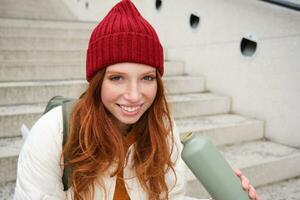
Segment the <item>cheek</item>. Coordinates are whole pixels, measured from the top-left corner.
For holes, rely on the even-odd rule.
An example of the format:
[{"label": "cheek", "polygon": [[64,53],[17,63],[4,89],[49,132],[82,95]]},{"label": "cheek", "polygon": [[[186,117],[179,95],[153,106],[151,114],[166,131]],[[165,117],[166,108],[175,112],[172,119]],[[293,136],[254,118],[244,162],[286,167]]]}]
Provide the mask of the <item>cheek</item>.
[{"label": "cheek", "polygon": [[116,99],[116,98],[118,94],[117,95],[117,90],[105,81],[104,81],[101,88],[101,99],[104,105],[106,105],[111,102],[115,99]]},{"label": "cheek", "polygon": [[152,101],[153,102],[156,96],[157,92],[157,84],[156,84],[151,87],[147,88],[145,93],[148,99]]}]

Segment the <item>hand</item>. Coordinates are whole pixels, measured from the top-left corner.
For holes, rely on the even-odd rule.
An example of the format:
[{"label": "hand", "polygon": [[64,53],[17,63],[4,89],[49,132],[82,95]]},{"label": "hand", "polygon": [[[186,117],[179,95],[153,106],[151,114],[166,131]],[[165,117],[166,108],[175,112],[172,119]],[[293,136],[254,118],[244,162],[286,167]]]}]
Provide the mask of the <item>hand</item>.
[{"label": "hand", "polygon": [[248,192],[248,196],[249,196],[251,200],[260,200],[260,199],[257,193],[256,192],[255,188],[251,185],[247,177],[243,175],[241,171],[238,169],[234,169],[235,174],[238,176],[241,182],[243,189]]}]

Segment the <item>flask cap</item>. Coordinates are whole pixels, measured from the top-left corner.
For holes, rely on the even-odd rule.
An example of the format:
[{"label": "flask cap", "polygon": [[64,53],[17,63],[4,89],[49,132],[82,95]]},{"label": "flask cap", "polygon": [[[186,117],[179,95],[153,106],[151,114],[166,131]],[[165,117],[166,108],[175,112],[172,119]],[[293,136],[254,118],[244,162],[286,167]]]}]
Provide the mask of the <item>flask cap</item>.
[{"label": "flask cap", "polygon": [[182,134],[180,138],[182,144],[184,144],[194,136],[195,135],[191,132],[187,132],[183,134]]}]

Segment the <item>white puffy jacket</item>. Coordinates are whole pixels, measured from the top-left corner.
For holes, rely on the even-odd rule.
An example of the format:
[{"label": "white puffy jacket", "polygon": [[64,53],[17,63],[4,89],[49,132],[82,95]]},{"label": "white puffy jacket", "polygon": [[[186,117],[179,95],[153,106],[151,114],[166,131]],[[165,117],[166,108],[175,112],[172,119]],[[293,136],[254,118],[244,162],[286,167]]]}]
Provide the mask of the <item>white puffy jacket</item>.
[{"label": "white puffy jacket", "polygon": [[[32,128],[24,144],[20,153],[18,162],[17,179],[14,198],[16,200],[54,200],[71,199],[72,187],[66,192],[63,191],[62,177],[63,169],[61,163],[62,143],[63,133],[62,110],[60,106],[53,109],[41,117]],[[172,156],[174,162],[176,159],[175,169],[177,180],[177,182],[175,186],[174,175],[171,169],[166,175],[166,180],[169,188],[173,188],[169,194],[170,200],[179,200],[184,199],[185,178],[184,165],[180,155],[182,148],[182,146],[179,140],[178,131],[174,123],[174,130],[175,144],[179,148],[174,148]],[[147,195],[140,185],[138,180],[135,176],[135,172],[130,168],[133,146],[131,145],[128,151],[129,155],[128,160],[128,164],[124,169],[125,185],[131,200],[147,200]],[[115,188],[116,181],[116,177],[109,177],[109,172],[114,169],[115,166],[111,166],[103,178],[107,191],[107,199],[112,200]],[[104,199],[104,193],[100,186],[95,188],[95,199],[99,200]],[[129,177],[135,177],[130,179],[125,179]]]}]

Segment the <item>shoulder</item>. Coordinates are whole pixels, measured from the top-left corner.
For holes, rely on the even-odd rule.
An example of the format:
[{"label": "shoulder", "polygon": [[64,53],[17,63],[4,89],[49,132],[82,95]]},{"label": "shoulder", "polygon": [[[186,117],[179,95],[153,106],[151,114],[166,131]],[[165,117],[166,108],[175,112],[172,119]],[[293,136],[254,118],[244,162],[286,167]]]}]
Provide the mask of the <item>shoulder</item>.
[{"label": "shoulder", "polygon": [[42,128],[46,126],[47,128],[56,129],[62,129],[61,124],[62,126],[62,106],[58,106],[49,111],[45,114],[41,116],[33,126],[32,129],[33,130]]},{"label": "shoulder", "polygon": [[62,118],[62,108],[63,107],[59,106],[54,108],[45,114],[40,117],[33,126],[30,131],[27,139],[26,140],[24,145],[28,145],[32,147],[41,148],[43,148],[50,145],[50,146],[60,148],[62,144],[63,125]]},{"label": "shoulder", "polygon": [[15,193],[15,199],[46,199],[46,197],[54,197],[50,199],[63,199],[64,197],[63,187],[61,179],[62,178],[63,170],[61,155],[62,151],[62,115],[61,107],[57,107],[40,117],[31,129],[19,155],[18,161],[17,178]]}]

